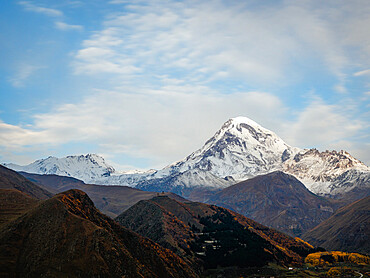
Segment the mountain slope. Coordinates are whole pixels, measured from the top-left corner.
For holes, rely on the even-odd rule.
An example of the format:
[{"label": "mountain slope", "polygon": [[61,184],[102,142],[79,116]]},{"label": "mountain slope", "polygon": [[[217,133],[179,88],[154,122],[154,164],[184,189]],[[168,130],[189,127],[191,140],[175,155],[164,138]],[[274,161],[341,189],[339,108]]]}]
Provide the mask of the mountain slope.
[{"label": "mountain slope", "polygon": [[186,225],[164,207],[159,204],[155,201],[166,197],[154,197],[153,199],[140,201],[127,211],[119,215],[115,220],[122,225],[142,235],[151,239],[162,246],[169,249],[187,261],[195,269],[200,269],[199,262],[194,253],[191,252],[189,244],[194,236],[189,226]]},{"label": "mountain slope", "polygon": [[370,196],[341,208],[331,217],[303,235],[303,238],[307,240],[314,245],[323,247],[329,250],[340,250],[350,252],[358,252],[370,254]]},{"label": "mountain slope", "polygon": [[274,230],[261,225],[241,215],[220,207],[194,202],[181,202],[165,197],[156,197],[150,200],[141,201],[116,218],[119,223],[141,234],[149,237],[163,246],[167,247],[176,252],[183,255],[195,265],[200,263],[206,268],[234,266],[244,267],[249,266],[261,266],[274,261],[282,265],[293,264],[302,262],[302,257],[311,251],[312,247],[305,243]]},{"label": "mountain slope", "polygon": [[33,183],[18,173],[5,167],[0,164],[0,189],[15,189],[20,191],[34,198],[43,200],[48,198],[52,196],[53,194]]},{"label": "mountain slope", "polygon": [[0,229],[0,263],[1,275],[28,277],[59,277],[64,276],[75,277],[195,277],[194,272],[177,256],[171,252],[119,225],[98,211],[85,193],[77,190],[70,190],[45,201],[36,208]]},{"label": "mountain slope", "polygon": [[0,189],[0,227],[5,224],[15,219],[31,209],[37,206],[39,202],[37,199],[33,198],[26,194],[18,190],[14,189]]},{"label": "mountain slope", "polygon": [[292,235],[299,236],[305,231],[314,227],[332,215],[336,207],[325,198],[317,196],[306,189],[306,187],[293,176],[292,176],[279,171],[263,175],[238,183],[223,190],[211,196],[208,202],[231,209],[265,225],[275,228],[281,231]]}]

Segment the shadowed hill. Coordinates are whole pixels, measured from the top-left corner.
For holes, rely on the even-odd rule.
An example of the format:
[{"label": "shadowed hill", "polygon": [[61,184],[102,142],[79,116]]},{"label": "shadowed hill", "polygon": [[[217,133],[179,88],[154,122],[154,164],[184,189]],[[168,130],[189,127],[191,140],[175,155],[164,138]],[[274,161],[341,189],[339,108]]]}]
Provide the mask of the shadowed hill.
[{"label": "shadowed hill", "polygon": [[252,219],[267,226],[275,228],[290,235],[299,236],[305,231],[314,227],[332,215],[337,206],[323,197],[320,197],[312,193],[299,181],[293,176],[278,171],[263,175],[238,183],[223,190],[211,196],[207,202],[231,209]]},{"label": "shadowed hill", "polygon": [[34,198],[42,200],[52,197],[53,194],[44,189],[30,181],[18,173],[5,167],[0,164],[0,189],[15,189],[20,191]]},{"label": "shadowed hill", "polygon": [[370,254],[370,196],[367,197],[341,208],[331,217],[303,235],[304,238],[314,245],[323,247],[328,250],[338,250],[350,252],[358,252]]},{"label": "shadowed hill", "polygon": [[37,199],[32,198],[28,195],[15,189],[0,189],[0,227],[3,225],[20,216],[29,210],[37,206],[39,202]]},{"label": "shadowed hill", "polygon": [[151,241],[117,224],[108,217],[100,213],[94,206],[92,202],[84,192],[77,190],[69,190],[43,202],[37,207],[20,217],[4,226],[0,230],[0,276],[41,277],[39,276],[56,277],[64,276],[73,277],[186,277],[196,277],[194,273],[184,261],[174,254]]},{"label": "shadowed hill", "polygon": [[313,249],[310,245],[298,239],[293,238],[275,230],[268,228],[232,211],[216,206],[193,202],[182,203],[167,197],[156,197],[150,200],[141,201],[133,206],[116,218],[119,223],[151,239],[181,255],[195,265],[201,264],[206,268],[233,266],[245,267],[252,266],[261,266],[271,262],[276,262],[281,265],[298,264],[302,262],[304,257]]}]

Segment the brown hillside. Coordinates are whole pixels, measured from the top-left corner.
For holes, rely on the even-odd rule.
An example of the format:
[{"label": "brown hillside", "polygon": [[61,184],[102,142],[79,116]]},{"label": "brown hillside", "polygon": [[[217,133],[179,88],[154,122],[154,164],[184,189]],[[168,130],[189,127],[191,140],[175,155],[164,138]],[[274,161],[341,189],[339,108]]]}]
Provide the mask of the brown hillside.
[{"label": "brown hillside", "polygon": [[306,187],[293,176],[292,176],[279,171],[255,177],[226,188],[212,196],[207,202],[231,209],[256,221],[263,224],[294,236],[299,236],[304,232],[314,227],[332,215],[336,207],[333,203],[308,191]]},{"label": "brown hillside", "polygon": [[108,217],[102,214],[96,209],[86,193],[78,190],[70,190],[43,202],[37,207],[20,217],[4,226],[0,230],[0,276],[41,277],[144,277],[195,277],[194,273],[182,259],[151,241],[132,232],[120,226]]},{"label": "brown hillside", "polygon": [[0,227],[3,225],[20,216],[29,210],[37,206],[39,202],[37,199],[32,198],[24,193],[18,190],[14,189],[0,189]]},{"label": "brown hillside", "polygon": [[357,252],[370,254],[370,196],[367,197],[341,208],[331,217],[303,235],[303,238],[316,246],[321,246],[328,250],[338,250],[350,252]]}]

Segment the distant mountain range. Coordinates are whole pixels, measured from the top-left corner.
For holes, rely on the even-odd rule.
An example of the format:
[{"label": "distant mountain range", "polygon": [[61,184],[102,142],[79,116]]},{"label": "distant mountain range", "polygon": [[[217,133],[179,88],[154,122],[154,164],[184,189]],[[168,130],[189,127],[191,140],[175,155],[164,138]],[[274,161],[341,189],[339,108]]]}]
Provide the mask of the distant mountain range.
[{"label": "distant mountain range", "polygon": [[299,179],[312,193],[339,198],[351,193],[357,198],[369,195],[370,181],[370,168],[345,151],[330,151],[320,152],[315,149],[304,150],[289,146],[273,132],[244,117],[237,117],[229,120],[207,141],[203,147],[183,159],[160,170],[152,170],[145,172],[136,171],[123,173],[118,173],[99,156],[92,154],[61,158],[49,157],[24,166],[12,164],[3,164],[7,167],[19,171],[41,174],[54,174],[73,177],[80,179],[87,183],[106,185],[124,185],[152,191],[170,191],[188,197],[194,189],[222,189],[249,178],[279,170],[292,175]]}]

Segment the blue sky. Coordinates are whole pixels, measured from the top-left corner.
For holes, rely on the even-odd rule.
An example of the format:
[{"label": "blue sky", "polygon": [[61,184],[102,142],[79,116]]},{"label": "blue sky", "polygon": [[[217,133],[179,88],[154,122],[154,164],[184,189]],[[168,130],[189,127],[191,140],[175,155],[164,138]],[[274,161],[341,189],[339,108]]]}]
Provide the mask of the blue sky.
[{"label": "blue sky", "polygon": [[346,150],[369,166],[370,162],[370,30],[370,5],[369,1],[245,1],[51,1],[0,1],[0,161],[25,164],[50,155],[59,156],[87,153],[99,153],[118,169],[138,169],[159,168],[182,158],[199,148],[229,117],[246,116],[278,134],[290,145],[305,148]]}]

